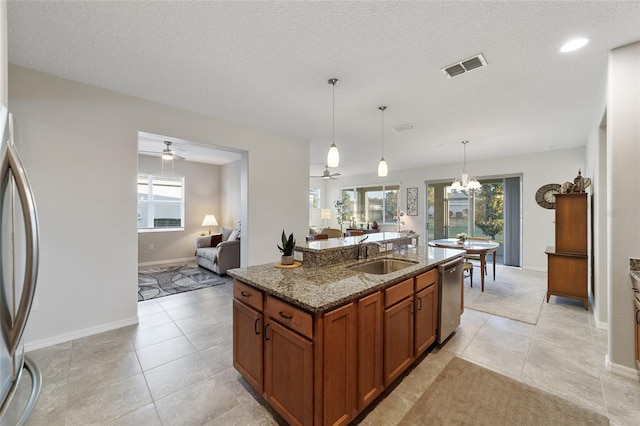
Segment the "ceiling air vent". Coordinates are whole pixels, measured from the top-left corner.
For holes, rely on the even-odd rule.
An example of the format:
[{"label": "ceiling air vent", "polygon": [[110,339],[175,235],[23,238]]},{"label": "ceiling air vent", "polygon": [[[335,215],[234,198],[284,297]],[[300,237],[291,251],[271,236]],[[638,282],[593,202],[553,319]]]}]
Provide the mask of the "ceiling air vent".
[{"label": "ceiling air vent", "polygon": [[481,53],[477,55],[464,60],[441,69],[442,72],[449,78],[451,78],[464,73],[487,65],[486,59]]},{"label": "ceiling air vent", "polygon": [[399,133],[405,131],[410,130],[414,128],[414,125],[410,123],[406,123],[408,124],[404,124],[392,127],[391,130],[397,133]]}]

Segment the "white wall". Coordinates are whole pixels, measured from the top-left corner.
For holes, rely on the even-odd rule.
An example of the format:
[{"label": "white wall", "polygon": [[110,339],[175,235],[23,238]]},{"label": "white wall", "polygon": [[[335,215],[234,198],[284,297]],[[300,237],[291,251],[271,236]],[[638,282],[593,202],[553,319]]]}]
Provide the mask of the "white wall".
[{"label": "white wall", "polygon": [[608,324],[607,313],[607,210],[606,147],[606,87],[602,87],[602,106],[601,113],[594,117],[594,123],[589,136],[586,153],[587,173],[592,179],[592,216],[593,220],[591,242],[593,258],[591,263],[594,267],[590,269],[590,274],[593,284],[593,293],[590,288],[592,306],[596,323],[599,328],[606,329]]},{"label": "white wall", "polygon": [[[526,155],[478,161],[467,161],[467,171],[480,180],[485,177],[522,174],[523,194],[522,200],[523,254],[523,269],[546,270],[546,256],[544,252],[546,247],[555,245],[554,224],[554,211],[541,208],[535,201],[535,191],[544,184],[553,183],[561,184],[566,181],[572,181],[580,169],[585,170],[585,147],[563,150],[555,150]],[[418,186],[418,216],[404,216],[405,225],[401,229],[412,229],[421,235],[420,244],[425,245],[425,214],[426,196],[425,181],[430,180],[452,181],[461,172],[462,164],[457,163],[402,170],[393,169],[392,159],[388,158],[390,170],[387,178],[379,178],[375,172],[368,175],[353,176],[329,181],[327,187],[329,206],[333,209],[333,200],[339,199],[339,188],[350,186],[400,182],[400,201],[401,209],[406,209],[406,188]]]},{"label": "white wall", "polygon": [[32,349],[135,322],[137,318],[137,250],[136,213],[137,133],[142,131],[248,151],[241,203],[247,207],[243,224],[243,265],[276,261],[280,256],[275,246],[283,226],[302,237],[306,234],[308,218],[307,193],[308,189],[309,147],[308,143],[81,84],[17,66],[9,66],[9,98],[19,126],[23,160],[28,171],[39,211],[41,236],[39,276],[37,294],[39,309],[31,314],[25,337],[27,348]]},{"label": "white wall", "polygon": [[[200,226],[205,215],[211,213],[215,215],[220,226],[225,226],[225,222],[220,221],[221,213],[221,166],[185,161],[174,160],[173,173],[185,177],[185,192],[184,231],[146,232],[138,233],[138,264],[145,264],[162,261],[169,261],[190,258],[194,256],[195,242],[196,237],[202,232],[208,232],[208,229]],[[140,155],[138,159],[138,169],[142,171],[160,173],[162,172],[161,158],[152,156]],[[170,173],[166,168],[171,162],[165,162],[165,173]],[[212,232],[217,232],[219,227],[212,227]],[[226,227],[231,227],[231,223]],[[149,247],[153,245],[153,250]],[[239,182],[239,178],[235,179]]]},{"label": "white wall", "polygon": [[229,228],[237,227],[242,218],[241,188],[242,160],[238,160],[227,164],[221,167],[220,181],[221,187],[219,205],[220,217],[216,216],[218,223],[222,226]]},{"label": "white wall", "polygon": [[634,367],[634,311],[632,305],[632,292],[630,291],[629,258],[640,258],[640,192],[637,187],[640,180],[640,98],[640,41],[632,44],[612,50],[609,59],[607,113],[607,164],[608,270],[609,367],[614,370],[621,370],[631,376],[636,372]]}]

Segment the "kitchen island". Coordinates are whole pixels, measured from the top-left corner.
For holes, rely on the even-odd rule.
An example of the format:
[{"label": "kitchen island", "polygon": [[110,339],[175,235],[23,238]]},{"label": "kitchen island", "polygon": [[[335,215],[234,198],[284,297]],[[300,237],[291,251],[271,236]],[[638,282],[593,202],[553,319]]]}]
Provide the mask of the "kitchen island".
[{"label": "kitchen island", "polygon": [[[355,260],[330,266],[281,269],[269,264],[229,270],[228,274],[234,278],[233,323],[233,365],[242,375],[289,424],[322,425],[348,424],[437,340],[438,304],[437,265],[462,261],[463,251],[429,247],[415,247],[401,255],[397,252],[385,253],[373,259],[359,261]],[[381,275],[357,271],[352,268],[375,261],[381,258],[407,267]]]}]

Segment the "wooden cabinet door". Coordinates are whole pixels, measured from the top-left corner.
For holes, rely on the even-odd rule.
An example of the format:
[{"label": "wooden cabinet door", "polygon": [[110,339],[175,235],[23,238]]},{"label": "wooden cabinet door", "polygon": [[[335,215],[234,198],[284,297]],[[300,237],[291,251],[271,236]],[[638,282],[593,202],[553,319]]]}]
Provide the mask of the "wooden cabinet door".
[{"label": "wooden cabinet door", "polygon": [[384,390],[383,369],[383,296],[382,292],[378,292],[359,300],[358,305],[358,388],[357,399],[359,412],[377,397]]},{"label": "wooden cabinet door", "polygon": [[558,194],[556,197],[555,228],[556,228],[555,245],[557,253],[570,253],[587,255],[587,194],[581,193],[579,194]]},{"label": "wooden cabinet door", "polygon": [[354,302],[324,314],[323,322],[324,334],[323,381],[323,424],[328,425],[346,425],[352,420],[356,412],[357,370],[357,326],[358,322],[356,306]]},{"label": "wooden cabinet door", "polygon": [[436,285],[434,284],[422,290],[415,295],[415,308],[414,355],[416,357],[426,350],[436,339],[437,309]]},{"label": "wooden cabinet door", "polygon": [[233,302],[233,365],[243,376],[248,383],[261,394],[263,391],[263,336],[262,332],[263,322],[263,314],[234,299]]},{"label": "wooden cabinet door", "polygon": [[268,403],[282,415],[289,424],[300,425],[311,425],[313,421],[313,346],[312,342],[278,324],[272,320],[268,320],[264,330],[265,348],[265,396]]},{"label": "wooden cabinet door", "polygon": [[414,330],[413,297],[409,297],[385,310],[384,319],[384,372],[385,386],[387,386],[405,370],[410,365],[413,360],[413,338]]}]

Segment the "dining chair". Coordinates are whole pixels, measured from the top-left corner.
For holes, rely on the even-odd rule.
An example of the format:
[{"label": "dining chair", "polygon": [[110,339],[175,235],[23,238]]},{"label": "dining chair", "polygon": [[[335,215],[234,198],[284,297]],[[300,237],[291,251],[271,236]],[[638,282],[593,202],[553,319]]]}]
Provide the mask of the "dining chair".
[{"label": "dining chair", "polygon": [[342,238],[343,236],[342,232],[338,229],[328,228],[324,228],[321,230],[321,234],[327,234],[329,239],[330,238]]},{"label": "dining chair", "polygon": [[463,265],[463,275],[462,280],[464,286],[464,279],[468,277],[469,279],[470,277],[470,285],[472,288],[473,284],[473,263],[469,262],[464,262]]},{"label": "dining chair", "polygon": [[[466,254],[465,253],[464,258],[468,260],[474,260],[480,262],[480,255],[476,254]],[[476,241],[489,242],[490,240],[489,238],[483,237],[469,237],[468,236],[467,241]],[[486,263],[488,263],[487,259],[485,259],[485,263],[484,274],[488,276],[488,273]],[[495,256],[495,253],[492,253],[491,256]]]}]

